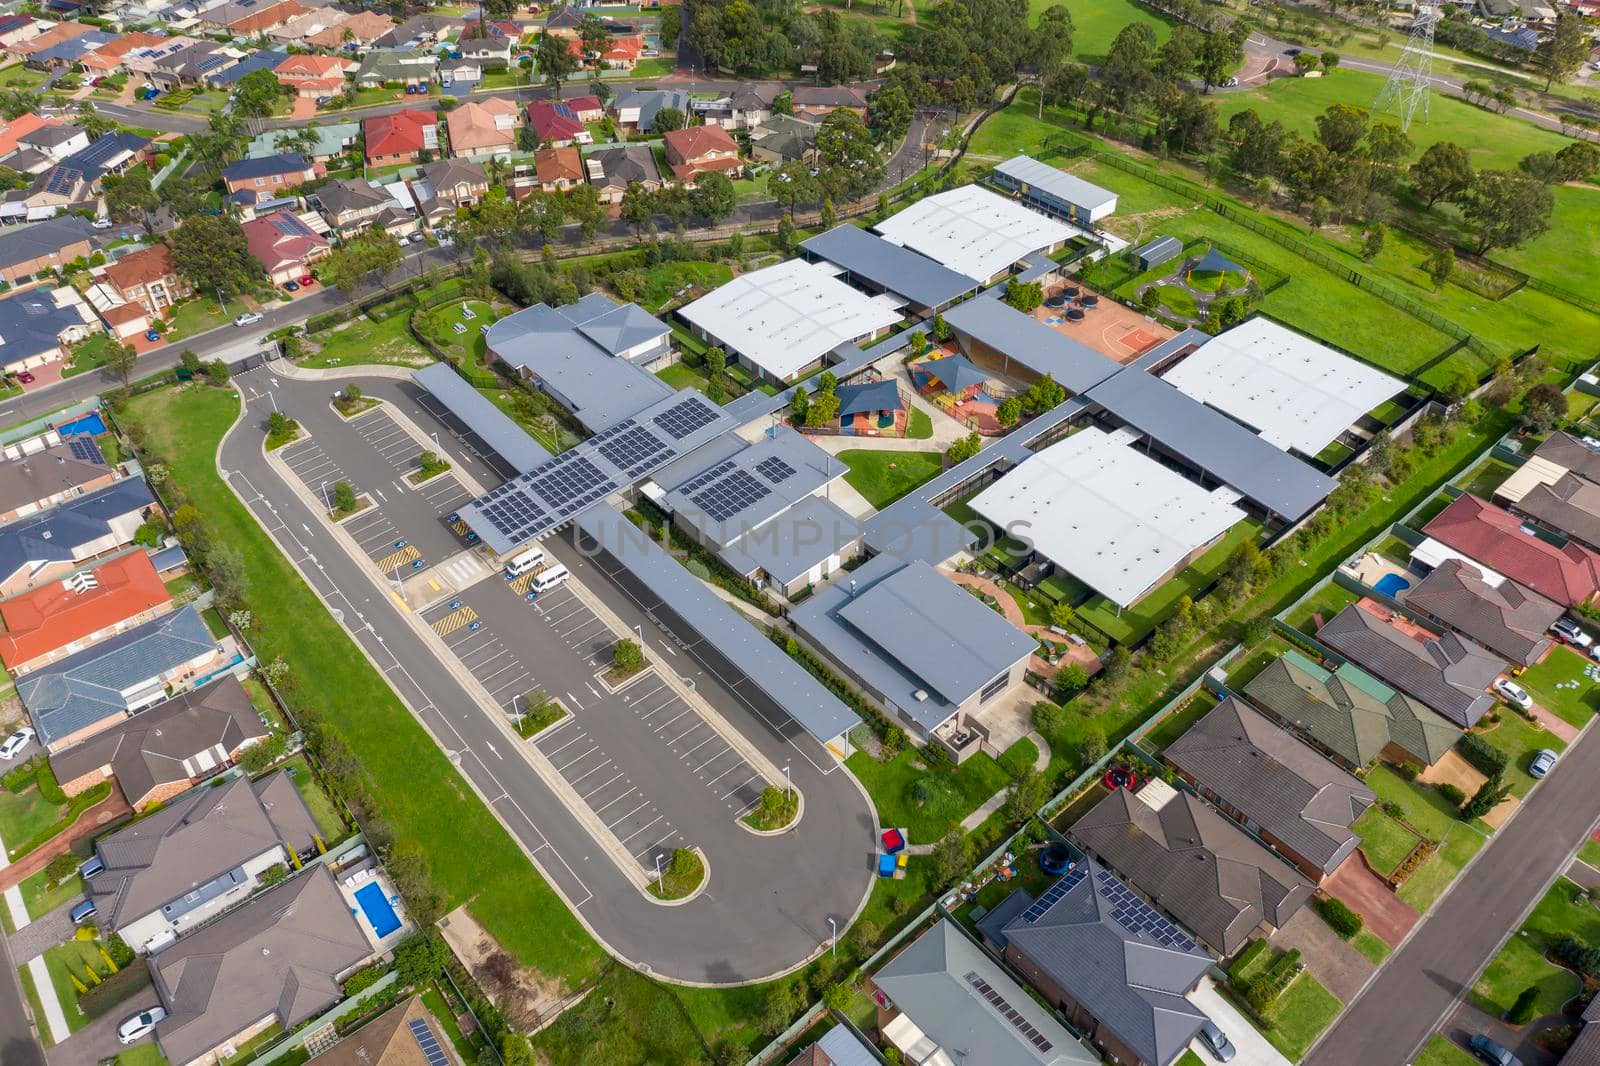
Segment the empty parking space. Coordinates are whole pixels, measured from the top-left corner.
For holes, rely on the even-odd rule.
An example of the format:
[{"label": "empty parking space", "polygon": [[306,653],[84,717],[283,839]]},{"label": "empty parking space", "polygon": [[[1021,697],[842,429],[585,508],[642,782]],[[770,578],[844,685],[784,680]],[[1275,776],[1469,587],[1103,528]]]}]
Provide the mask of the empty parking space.
[{"label": "empty parking space", "polygon": [[371,449],[379,454],[395,471],[410,472],[418,467],[418,459],[423,449],[410,434],[404,429],[383,409],[379,408],[350,421],[349,425]]},{"label": "empty parking space", "polygon": [[589,728],[574,720],[539,740],[539,750],[592,812],[634,858],[647,867],[654,864],[656,854],[669,851],[682,842],[677,829],[636,780],[632,770],[619,763]]},{"label": "empty parking space", "polygon": [[725,807],[740,814],[754,808],[766,783],[758,773],[691,707],[658,678],[652,677],[627,690],[623,696],[631,712],[685,769]]},{"label": "empty parking space", "polygon": [[519,701],[537,686],[536,678],[504,640],[483,623],[476,609],[463,599],[457,598],[430,607],[420,615],[443,639],[457,659],[489,693],[497,705],[508,714],[519,710]]},{"label": "empty parking space", "polygon": [[300,480],[321,497],[324,485],[329,493],[339,481],[349,481],[359,494],[364,488],[355,483],[340,464],[326,453],[317,440],[311,439],[286,446],[281,453],[283,459]]}]

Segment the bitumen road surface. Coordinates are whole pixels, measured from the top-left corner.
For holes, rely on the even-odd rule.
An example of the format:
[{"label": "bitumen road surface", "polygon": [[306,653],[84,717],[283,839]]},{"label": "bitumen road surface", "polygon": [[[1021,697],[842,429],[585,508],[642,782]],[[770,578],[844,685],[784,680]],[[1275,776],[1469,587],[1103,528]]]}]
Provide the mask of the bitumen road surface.
[{"label": "bitumen road surface", "polygon": [[5,971],[0,977],[0,1066],[45,1066],[45,1054],[34,1038],[23,1003],[17,967],[5,942],[4,936],[0,936],[0,967]]},{"label": "bitumen road surface", "polygon": [[1408,1062],[1444,1022],[1502,944],[1516,929],[1600,821],[1600,805],[1593,783],[1600,778],[1600,730],[1590,729],[1565,752],[1548,778],[1528,796],[1512,820],[1498,832],[1363,991],[1322,1038],[1305,1061],[1310,1066],[1358,1066]]},{"label": "bitumen road surface", "polygon": [[[280,408],[337,452],[340,464],[362,462],[326,404],[337,382],[293,380],[276,375],[271,364],[237,378],[247,400],[245,413],[223,442],[219,461],[230,483],[405,701],[454,757],[459,767],[594,932],[614,954],[669,979],[700,983],[742,983],[785,971],[814,954],[829,938],[830,917],[842,932],[859,910],[871,885],[875,817],[857,782],[808,736],[772,728],[783,716],[773,708],[749,706],[686,647],[663,653],[667,643],[653,620],[566,544],[548,548],[572,563],[579,579],[629,626],[641,626],[650,658],[682,676],[775,765],[788,767],[805,800],[805,814],[795,830],[778,837],[758,837],[734,826],[731,812],[723,826],[679,825],[688,843],[704,846],[712,869],[708,890],[687,904],[667,908],[647,900],[517,752],[493,716],[502,712],[483,709],[396,605],[324,526],[321,515],[283,480],[261,451],[269,412]],[[483,478],[482,468],[445,422],[433,418],[409,381],[351,375],[367,394],[390,400],[426,433],[437,433],[440,451]],[[673,777],[673,757],[661,751],[657,767],[641,756],[630,769],[654,797],[684,786]],[[538,655],[568,651],[551,637]],[[420,521],[413,508],[395,514],[410,525]],[[389,499],[409,491],[379,481]],[[469,587],[459,598],[470,603],[475,592]],[[530,617],[528,635],[539,631]]]}]

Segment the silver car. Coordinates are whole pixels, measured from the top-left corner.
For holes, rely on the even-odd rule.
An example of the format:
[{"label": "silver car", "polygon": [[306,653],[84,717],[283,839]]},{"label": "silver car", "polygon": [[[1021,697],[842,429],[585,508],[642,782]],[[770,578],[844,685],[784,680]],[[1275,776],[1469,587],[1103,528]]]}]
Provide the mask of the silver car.
[{"label": "silver car", "polygon": [[1542,749],[1536,753],[1530,763],[1528,771],[1531,776],[1537,779],[1541,779],[1545,777],[1556,763],[1559,754],[1551,749]]},{"label": "silver car", "polygon": [[162,1006],[153,1006],[127,1019],[118,1027],[117,1034],[120,1044],[131,1044],[152,1032],[157,1024],[166,1018],[167,1012]]},{"label": "silver car", "polygon": [[1218,1062],[1225,1063],[1230,1062],[1236,1055],[1236,1049],[1223,1031],[1214,1023],[1208,1020],[1201,1027],[1199,1034],[1201,1040],[1209,1052]]}]

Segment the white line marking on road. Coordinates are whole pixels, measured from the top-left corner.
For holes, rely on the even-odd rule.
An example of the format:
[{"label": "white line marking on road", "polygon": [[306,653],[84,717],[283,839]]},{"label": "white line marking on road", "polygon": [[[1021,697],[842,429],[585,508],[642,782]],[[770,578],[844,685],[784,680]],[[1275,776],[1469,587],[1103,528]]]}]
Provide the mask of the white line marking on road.
[{"label": "white line marking on road", "polygon": [[633,809],[607,825],[608,830],[611,828],[635,814],[640,810],[647,806],[649,801],[646,800]]}]

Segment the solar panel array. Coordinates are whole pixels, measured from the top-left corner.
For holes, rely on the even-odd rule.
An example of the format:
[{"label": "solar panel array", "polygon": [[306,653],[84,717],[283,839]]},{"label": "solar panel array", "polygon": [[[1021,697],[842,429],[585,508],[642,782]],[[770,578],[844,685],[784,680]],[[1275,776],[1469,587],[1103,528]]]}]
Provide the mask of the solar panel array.
[{"label": "solar panel array", "polygon": [[771,494],[771,489],[762,483],[746,470],[737,469],[690,497],[694,504],[713,521],[725,521],[740,513],[750,506]]},{"label": "solar panel array", "polygon": [[1040,1051],[1046,1053],[1052,1050],[1052,1042],[1010,1005],[1003,995],[993,988],[988,982],[975,972],[970,971],[965,974],[965,979],[981,996],[998,1010],[1002,1016]]},{"label": "solar panel array", "polygon": [[771,456],[756,464],[755,469],[772,484],[776,485],[795,475],[796,471],[789,463],[777,456]]},{"label": "solar panel array", "polygon": [[735,468],[736,464],[731,459],[718,464],[689,480],[679,487],[678,492],[691,493],[713,482]]},{"label": "solar panel array", "polygon": [[575,506],[584,506],[614,489],[617,485],[589,460],[580,454],[565,462],[556,463],[530,480],[530,486],[540,497],[558,510],[567,510]]},{"label": "solar panel array", "polygon": [[106,461],[101,449],[93,438],[88,436],[73,436],[67,441],[71,455],[78,460],[104,465]]},{"label": "solar panel array", "polygon": [[429,1066],[448,1066],[449,1061],[439,1044],[431,1029],[423,1019],[413,1019],[408,1022],[408,1027],[426,1059]]},{"label": "solar panel array", "polygon": [[599,451],[605,458],[632,478],[638,477],[653,464],[658,457],[668,451],[668,446],[649,430],[640,426],[632,419],[627,419],[597,437]]},{"label": "solar panel array", "polygon": [[676,440],[681,440],[698,430],[709,425],[719,417],[721,411],[699,396],[691,396],[653,417],[653,422]]},{"label": "solar panel array", "polygon": [[1146,934],[1162,946],[1184,951],[1194,951],[1197,943],[1180,931],[1173,922],[1163,916],[1122,882],[1104,870],[1096,872],[1096,892],[1112,905],[1111,918],[1130,932]]},{"label": "solar panel array", "polygon": [[1063,898],[1084,879],[1087,872],[1087,864],[1080,863],[1068,872],[1029,906],[1022,914],[1022,919],[1025,923],[1032,924],[1038,921],[1046,912]]}]

